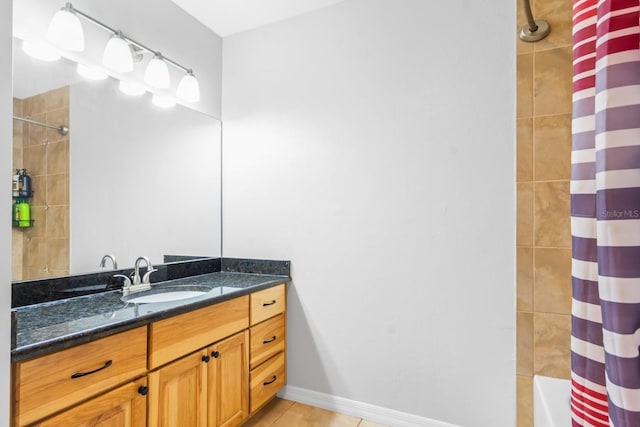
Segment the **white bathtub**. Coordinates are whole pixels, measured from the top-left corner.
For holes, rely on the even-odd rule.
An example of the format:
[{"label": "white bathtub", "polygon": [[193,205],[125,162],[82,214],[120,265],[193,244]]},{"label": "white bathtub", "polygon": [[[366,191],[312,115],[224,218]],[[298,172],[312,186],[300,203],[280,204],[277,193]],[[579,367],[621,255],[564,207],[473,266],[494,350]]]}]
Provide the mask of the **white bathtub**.
[{"label": "white bathtub", "polygon": [[533,380],[534,404],[534,427],[566,427],[571,425],[570,395],[571,389],[569,380],[559,379],[535,375]]}]

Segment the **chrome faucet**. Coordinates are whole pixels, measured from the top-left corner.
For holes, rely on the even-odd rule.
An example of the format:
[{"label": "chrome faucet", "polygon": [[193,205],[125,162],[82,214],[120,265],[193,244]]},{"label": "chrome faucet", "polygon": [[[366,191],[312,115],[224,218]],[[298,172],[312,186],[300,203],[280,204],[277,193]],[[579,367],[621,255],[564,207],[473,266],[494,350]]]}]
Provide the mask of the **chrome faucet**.
[{"label": "chrome faucet", "polygon": [[[134,266],[134,271],[132,279],[128,284],[126,279],[123,288],[123,295],[127,295],[134,292],[137,292],[151,289],[150,278],[151,273],[158,271],[152,265],[148,257],[142,256],[136,259]],[[146,272],[141,279],[140,272],[140,264],[141,260],[145,262],[147,268]]]},{"label": "chrome faucet", "polygon": [[103,267],[102,268],[106,267],[106,261],[107,259],[111,260],[111,261],[113,265],[113,270],[117,270],[118,269],[117,262],[114,255],[110,254],[107,254],[103,256],[101,261],[99,265],[99,267]]}]

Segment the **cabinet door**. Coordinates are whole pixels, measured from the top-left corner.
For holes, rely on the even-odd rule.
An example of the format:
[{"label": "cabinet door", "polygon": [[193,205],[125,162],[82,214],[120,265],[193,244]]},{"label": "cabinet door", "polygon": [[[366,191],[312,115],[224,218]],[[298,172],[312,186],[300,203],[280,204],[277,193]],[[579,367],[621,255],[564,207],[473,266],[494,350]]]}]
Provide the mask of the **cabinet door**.
[{"label": "cabinet door", "polygon": [[248,415],[248,397],[249,393],[248,386],[248,331],[244,331],[209,347],[208,352],[212,358],[208,368],[209,372],[209,422],[208,427],[231,427],[240,425]]},{"label": "cabinet door", "polygon": [[176,361],[154,372],[148,374],[149,384],[149,425],[156,427],[206,427],[207,411],[207,361],[209,357],[205,351],[199,351]]},{"label": "cabinet door", "polygon": [[112,391],[96,397],[57,416],[36,424],[39,427],[67,427],[71,426],[84,427],[146,427],[146,377]]}]

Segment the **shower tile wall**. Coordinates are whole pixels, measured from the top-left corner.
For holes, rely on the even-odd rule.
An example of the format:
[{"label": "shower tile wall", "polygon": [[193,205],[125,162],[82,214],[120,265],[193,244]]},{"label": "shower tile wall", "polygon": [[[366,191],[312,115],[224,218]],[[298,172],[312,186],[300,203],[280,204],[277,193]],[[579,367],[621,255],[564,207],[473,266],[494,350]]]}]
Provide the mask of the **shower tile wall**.
[{"label": "shower tile wall", "polygon": [[[14,121],[14,169],[19,167],[26,168],[32,178],[34,196],[30,199],[32,219],[36,220],[33,227],[25,230],[13,229],[13,279],[31,279],[69,274],[69,136],[62,136],[56,130]],[[14,100],[15,114],[38,121],[56,125],[69,124],[69,91],[68,86],[20,100]]]},{"label": "shower tile wall", "polygon": [[[517,262],[517,427],[533,427],[533,400],[532,379],[534,374],[569,379],[570,370],[571,251],[569,182],[570,176],[572,65],[572,0],[531,0],[534,17],[549,21],[552,33],[545,39],[536,43],[517,42]],[[516,0],[518,5],[517,28],[527,22],[522,12],[521,0]]]}]

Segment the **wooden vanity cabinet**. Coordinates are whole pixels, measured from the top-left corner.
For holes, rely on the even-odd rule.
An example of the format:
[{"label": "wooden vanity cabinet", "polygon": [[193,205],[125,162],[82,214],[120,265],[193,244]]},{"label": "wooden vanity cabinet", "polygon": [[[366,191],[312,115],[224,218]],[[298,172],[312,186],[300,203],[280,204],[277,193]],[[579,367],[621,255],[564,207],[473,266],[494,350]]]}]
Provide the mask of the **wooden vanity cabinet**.
[{"label": "wooden vanity cabinet", "polygon": [[151,323],[147,326],[116,334],[48,355],[13,364],[13,427],[33,426],[52,427],[57,426],[138,427],[146,426],[161,427],[233,427],[241,425],[247,418],[274,397],[285,384],[286,317],[285,284]]},{"label": "wooden vanity cabinet", "polygon": [[248,333],[246,330],[171,363],[149,374],[149,425],[161,427],[177,426],[212,427],[232,427],[240,425],[248,415]]},{"label": "wooden vanity cabinet", "polygon": [[285,367],[286,363],[286,289],[284,284],[251,294],[250,363],[250,413],[253,414],[271,400],[280,389],[285,385],[286,377]]}]

